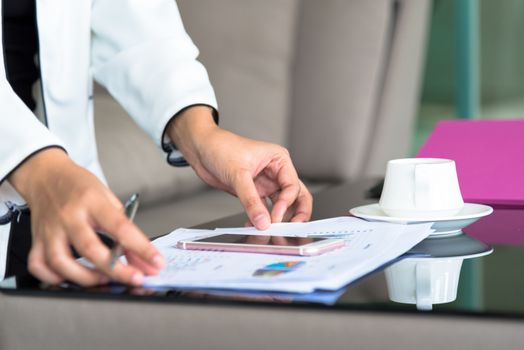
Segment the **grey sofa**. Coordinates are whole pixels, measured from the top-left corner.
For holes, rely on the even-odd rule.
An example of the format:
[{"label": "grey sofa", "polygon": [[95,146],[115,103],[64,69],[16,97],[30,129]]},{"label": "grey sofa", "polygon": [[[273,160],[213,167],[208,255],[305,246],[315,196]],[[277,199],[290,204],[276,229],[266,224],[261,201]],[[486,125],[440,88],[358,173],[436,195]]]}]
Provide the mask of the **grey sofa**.
[{"label": "grey sofa", "polygon": [[[201,59],[207,67],[218,98],[222,126],[245,136],[279,143],[289,148],[300,174],[315,189],[336,181],[381,174],[388,159],[407,156],[418,102],[418,96],[430,4],[429,0],[197,0],[179,0],[178,4],[187,29],[201,51]],[[147,234],[153,236],[167,232],[175,227],[186,227],[243,211],[237,199],[205,186],[189,168],[172,168],[166,164],[165,157],[102,88],[98,87],[95,93],[96,128],[102,165],[112,188],[122,200],[136,190],[142,195],[142,205],[136,220]]]}]

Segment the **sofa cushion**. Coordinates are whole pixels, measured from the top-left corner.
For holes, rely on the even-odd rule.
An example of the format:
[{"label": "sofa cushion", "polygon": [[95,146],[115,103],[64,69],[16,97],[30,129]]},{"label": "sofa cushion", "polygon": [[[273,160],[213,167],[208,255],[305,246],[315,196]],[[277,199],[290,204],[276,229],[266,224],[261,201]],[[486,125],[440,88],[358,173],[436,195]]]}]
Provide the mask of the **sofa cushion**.
[{"label": "sofa cushion", "polygon": [[382,76],[385,67],[392,6],[392,0],[378,0],[372,1],[362,0],[350,1],[328,0],[304,0],[299,25],[299,33],[297,45],[296,75],[294,85],[293,110],[291,130],[291,152],[300,171],[311,178],[350,178],[359,175],[368,155],[366,147],[375,125],[375,111],[381,90]]},{"label": "sofa cushion", "polygon": [[194,193],[190,196],[176,200],[168,201],[151,206],[147,206],[140,209],[137,213],[135,221],[148,237],[155,237],[170,232],[176,228],[184,227],[186,228],[232,215],[240,213],[243,211],[241,204],[237,198],[225,192],[214,189],[210,189]]},{"label": "sofa cushion", "polygon": [[98,88],[95,94],[95,123],[100,161],[110,187],[122,201],[135,192],[140,192],[141,204],[148,204],[179,196],[187,195],[195,191],[204,189],[205,185],[195,174],[191,168],[174,168],[168,165],[165,158],[166,156],[154,143],[133,121],[113,98]]},{"label": "sofa cushion", "polygon": [[201,51],[201,60],[207,68],[216,91],[220,112],[221,126],[247,137],[265,140],[286,145],[288,136],[288,115],[290,104],[291,72],[294,49],[295,27],[299,1],[295,0],[220,0],[177,0],[187,31]]},{"label": "sofa cushion", "polygon": [[290,149],[299,171],[310,178],[351,179],[366,176],[383,174],[387,160],[408,156],[418,101],[419,83],[424,56],[425,38],[431,5],[429,0],[354,0],[350,1],[330,0],[303,0],[298,29],[293,101],[290,134]]}]

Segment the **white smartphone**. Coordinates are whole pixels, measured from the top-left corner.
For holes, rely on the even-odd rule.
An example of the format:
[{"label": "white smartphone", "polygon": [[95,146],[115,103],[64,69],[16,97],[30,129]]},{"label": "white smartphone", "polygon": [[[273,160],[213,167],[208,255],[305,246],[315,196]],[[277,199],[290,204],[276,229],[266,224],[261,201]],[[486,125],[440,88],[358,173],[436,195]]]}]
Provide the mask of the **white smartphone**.
[{"label": "white smartphone", "polygon": [[310,256],[317,255],[343,247],[345,243],[343,239],[298,237],[276,236],[244,235],[228,234],[219,234],[199,237],[191,240],[182,240],[177,243],[177,248],[184,249],[215,251],[242,252],[289,255]]}]

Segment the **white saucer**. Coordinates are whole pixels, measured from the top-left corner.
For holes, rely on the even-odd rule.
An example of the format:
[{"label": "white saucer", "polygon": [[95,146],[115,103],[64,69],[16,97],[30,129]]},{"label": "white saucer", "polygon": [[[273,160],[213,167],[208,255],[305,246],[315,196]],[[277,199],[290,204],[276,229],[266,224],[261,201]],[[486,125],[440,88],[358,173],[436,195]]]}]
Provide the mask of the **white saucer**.
[{"label": "white saucer", "polygon": [[403,218],[387,216],[381,209],[378,203],[356,207],[349,210],[350,214],[357,217],[370,221],[388,222],[392,223],[407,224],[414,224],[430,222],[435,222],[432,227],[435,231],[432,235],[459,233],[462,229],[478,220],[482,217],[489,215],[493,212],[493,208],[489,206],[485,205],[469,203],[465,203],[461,211],[454,216],[433,218],[429,217],[414,218],[404,217]]}]

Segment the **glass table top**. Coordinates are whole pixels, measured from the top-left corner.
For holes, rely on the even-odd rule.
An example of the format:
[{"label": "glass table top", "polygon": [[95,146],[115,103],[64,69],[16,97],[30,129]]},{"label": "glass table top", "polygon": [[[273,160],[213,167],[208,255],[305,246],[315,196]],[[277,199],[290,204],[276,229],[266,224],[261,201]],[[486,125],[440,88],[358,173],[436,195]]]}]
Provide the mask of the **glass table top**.
[{"label": "glass table top", "polygon": [[[362,278],[343,289],[333,292],[321,291],[309,294],[267,293],[243,293],[231,291],[188,290],[132,288],[116,285],[87,289],[71,286],[66,288],[41,286],[36,280],[26,276],[4,281],[0,286],[4,292],[35,296],[61,296],[109,298],[166,302],[257,304],[267,305],[346,310],[364,310],[390,312],[429,312],[435,314],[455,314],[490,317],[524,318],[524,271],[524,208],[510,207],[494,207],[494,213],[465,228],[463,232],[440,237],[428,238],[413,248],[412,252],[429,252],[431,256],[405,259]],[[353,183],[338,185],[316,193],[313,219],[347,215],[349,209],[359,205],[373,203],[378,200],[369,197],[368,189],[374,184],[375,180],[364,180]],[[455,299],[449,302],[449,296],[443,295],[446,302],[434,304],[430,301],[430,307],[412,299],[414,293],[422,299],[429,296],[424,294],[424,288],[443,294],[450,293],[454,279],[458,280]],[[241,225],[245,220],[243,213],[199,226],[201,228],[228,227]],[[423,277],[429,270],[433,280],[429,286]],[[404,303],[391,301],[404,298]],[[416,263],[411,264],[410,259]]]}]

